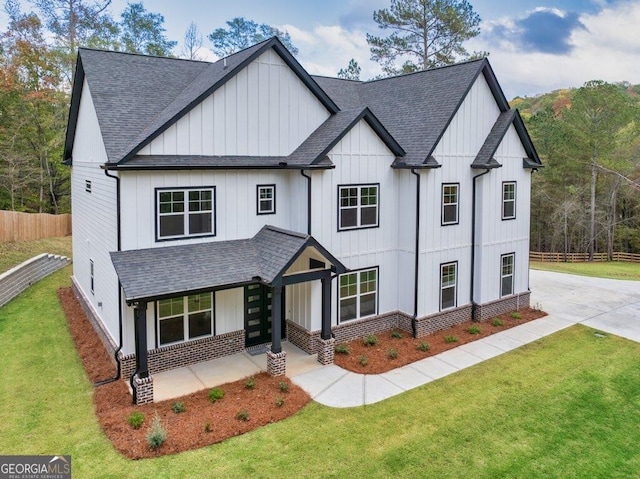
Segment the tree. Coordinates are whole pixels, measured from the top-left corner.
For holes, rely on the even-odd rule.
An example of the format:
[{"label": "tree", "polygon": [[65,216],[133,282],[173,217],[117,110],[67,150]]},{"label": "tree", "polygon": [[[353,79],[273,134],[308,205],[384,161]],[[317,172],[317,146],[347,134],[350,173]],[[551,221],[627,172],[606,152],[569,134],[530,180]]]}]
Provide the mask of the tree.
[{"label": "tree", "polygon": [[195,23],[191,22],[186,31],[184,37],[184,42],[182,50],[182,57],[192,60],[201,60],[201,57],[198,52],[203,47],[203,38]]},{"label": "tree", "polygon": [[127,52],[159,56],[170,56],[177,42],[168,40],[165,35],[164,20],[163,14],[148,12],[142,3],[133,3],[128,5],[121,14],[121,21],[119,25],[121,32],[120,41],[122,45],[122,49]]},{"label": "tree", "polygon": [[340,69],[337,74],[338,78],[350,80],[355,80],[359,81],[360,79],[361,68],[356,60],[352,58],[349,62],[347,67],[344,69]]},{"label": "tree", "polygon": [[213,43],[213,51],[219,57],[224,57],[263,41],[276,35],[279,39],[293,55],[298,55],[298,50],[293,44],[289,34],[266,24],[258,24],[252,20],[248,20],[243,17],[236,17],[231,20],[226,22],[228,29],[218,28],[208,35],[208,39]]},{"label": "tree", "polygon": [[[469,57],[463,43],[479,34],[480,17],[474,11],[472,6],[465,0],[391,0],[391,8],[374,11],[373,18],[380,29],[392,31],[387,37],[378,37],[367,33],[367,41],[370,46],[371,59],[381,64],[385,74],[392,75],[417,71],[453,63],[458,59],[465,59]],[[399,67],[398,62],[403,62]]]}]

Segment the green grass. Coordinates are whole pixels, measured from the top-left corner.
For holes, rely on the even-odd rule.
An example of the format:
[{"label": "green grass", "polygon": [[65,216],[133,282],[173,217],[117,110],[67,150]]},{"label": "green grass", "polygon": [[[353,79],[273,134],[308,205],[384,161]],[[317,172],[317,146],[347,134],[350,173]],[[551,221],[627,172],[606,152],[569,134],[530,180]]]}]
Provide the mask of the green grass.
[{"label": "green grass", "polygon": [[573,263],[549,262],[532,262],[530,264],[531,269],[573,274],[577,275],[615,279],[640,281],[640,264],[627,262],[595,262]]},{"label": "green grass", "polygon": [[282,478],[351,477],[355,478],[422,477],[453,478],[637,478],[640,461],[640,345],[611,335],[599,339],[590,328],[576,326],[512,352],[382,402],[360,408],[334,409],[313,403],[289,419],[209,447],[156,459],[131,461],[117,454],[101,431],[93,412],[92,389],[75,354],[55,292],[57,286],[68,284],[69,266],[40,282],[0,310],[0,342],[2,354],[2,380],[0,386],[0,451],[4,454],[72,454],[73,478],[179,478],[183,477]]},{"label": "green grass", "polygon": [[6,242],[0,242],[0,273],[4,272],[21,263],[29,259],[42,253],[49,253],[63,255],[71,258],[72,250],[71,236],[66,237],[50,238],[34,241]]}]

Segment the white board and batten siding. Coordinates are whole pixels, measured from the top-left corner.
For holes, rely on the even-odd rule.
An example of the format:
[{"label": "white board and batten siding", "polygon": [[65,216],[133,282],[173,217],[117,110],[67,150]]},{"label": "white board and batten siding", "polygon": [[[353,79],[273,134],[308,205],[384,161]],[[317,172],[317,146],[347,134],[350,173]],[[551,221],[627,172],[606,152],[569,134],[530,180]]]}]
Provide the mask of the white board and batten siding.
[{"label": "white board and batten siding", "polygon": [[213,155],[217,156],[234,155],[286,156],[292,152],[316,129],[330,116],[326,109],[274,50],[269,49],[169,128],[140,151],[139,155],[181,154],[186,155]]},{"label": "white board and batten siding", "polygon": [[[101,319],[115,342],[118,343],[118,280],[108,252],[117,250],[116,189],[116,181],[105,176],[104,171],[99,167],[108,161],[97,117],[86,79],[84,81],[72,154],[71,185],[72,210],[74,215],[72,236],[73,248],[73,274],[77,284],[82,290],[95,312]],[[91,293],[90,260],[94,262],[94,291]],[[87,181],[91,182],[90,192],[86,191]]]}]

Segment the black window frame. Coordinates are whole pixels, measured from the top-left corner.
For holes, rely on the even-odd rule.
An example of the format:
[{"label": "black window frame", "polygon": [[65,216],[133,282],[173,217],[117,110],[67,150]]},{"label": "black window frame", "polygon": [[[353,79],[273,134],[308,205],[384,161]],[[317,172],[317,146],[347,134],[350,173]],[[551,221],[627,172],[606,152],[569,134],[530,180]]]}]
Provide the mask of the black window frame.
[{"label": "black window frame", "polygon": [[[210,185],[209,186],[177,187],[162,187],[154,189],[155,220],[155,241],[160,242],[181,240],[195,238],[215,237],[217,233],[217,209],[216,186]],[[185,205],[182,214],[187,218],[184,220],[187,227],[189,214],[188,208],[189,198],[189,192],[194,190],[199,191],[211,191],[211,200],[212,204],[211,215],[211,227],[212,231],[200,234],[192,234],[186,233],[182,235],[166,236],[167,237],[160,236],[160,210],[159,206],[161,193],[170,192],[183,192],[184,196],[183,201]]]},{"label": "black window frame", "polygon": [[[378,316],[380,310],[379,306],[380,296],[380,269],[379,265],[350,270],[343,274],[337,276],[337,324],[348,323],[353,321],[364,320]],[[355,298],[357,298],[356,316],[354,318],[343,320],[341,316],[341,277],[356,273],[357,275],[357,292]],[[375,301],[375,312],[372,314],[364,316],[359,315],[360,309],[359,303],[361,295],[360,288],[360,274],[363,272],[373,271],[376,270],[376,288],[375,292],[376,296]]]},{"label": "black window frame", "polygon": [[[212,337],[217,336],[216,327],[216,296],[215,291],[203,291],[198,293],[187,294],[170,298],[165,298],[154,301],[155,317],[155,329],[154,333],[155,339],[155,348],[164,347],[168,347]],[[159,302],[165,300],[174,300],[181,299],[184,306],[182,314],[183,330],[188,335],[181,340],[162,344],[160,342],[160,320],[169,319],[177,317],[176,315],[162,319],[160,317],[160,311]],[[188,296],[211,294],[211,334],[198,336],[192,338],[188,337],[189,323]],[[196,313],[201,311],[193,311]]]},{"label": "black window frame", "polygon": [[[276,214],[276,184],[257,184],[256,187],[256,215],[269,215]],[[271,197],[272,205],[272,210],[268,211],[261,211],[261,203],[260,192],[261,188],[272,188],[272,199]]]},{"label": "black window frame", "polygon": [[85,192],[92,193],[92,181],[90,180],[85,180]]},{"label": "black window frame", "polygon": [[[362,183],[358,184],[339,184],[337,188],[337,232],[347,231],[371,229],[380,227],[380,204],[381,198],[380,183]],[[355,207],[356,211],[356,226],[351,226],[343,227],[341,223],[341,211],[344,209],[341,205],[341,190],[349,188],[357,188],[357,199],[358,203]],[[371,224],[361,225],[362,214],[362,188],[371,188],[376,187],[376,220],[375,224]]]},{"label": "black window frame", "polygon": [[[513,295],[515,290],[515,252],[512,252],[501,255],[500,260],[500,298]],[[507,257],[512,257],[511,268],[511,275],[503,275],[504,263],[504,259]],[[511,277],[511,292],[504,294],[503,285],[504,278],[509,276]]]},{"label": "black window frame", "polygon": [[[458,225],[460,221],[460,183],[442,183],[441,190],[441,226],[447,226]],[[455,205],[456,217],[455,221],[445,222],[445,187],[456,187],[456,201]]]},{"label": "black window frame", "polygon": [[90,258],[89,260],[90,264],[90,291],[92,295],[95,295],[95,265],[94,260]]},{"label": "black window frame", "polygon": [[[501,219],[504,221],[515,220],[517,216],[517,181],[502,181],[501,198]],[[513,199],[505,200],[505,187],[508,185],[513,185]],[[505,216],[505,205],[507,201],[509,202],[513,202],[513,216]]]},{"label": "black window frame", "polygon": [[[450,310],[456,308],[458,304],[457,300],[458,290],[458,279],[459,275],[458,260],[454,261],[451,261],[440,264],[439,269],[439,311],[445,311]],[[443,308],[443,299],[442,295],[443,289],[443,268],[446,266],[451,266],[451,265],[455,266],[455,279],[453,301],[453,305]]]}]

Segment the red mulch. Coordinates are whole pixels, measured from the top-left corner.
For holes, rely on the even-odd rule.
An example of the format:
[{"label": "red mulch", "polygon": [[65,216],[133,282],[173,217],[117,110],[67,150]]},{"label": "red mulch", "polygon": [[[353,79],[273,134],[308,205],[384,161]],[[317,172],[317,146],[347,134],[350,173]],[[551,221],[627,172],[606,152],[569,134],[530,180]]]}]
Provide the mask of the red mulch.
[{"label": "red mulch", "polygon": [[[134,406],[126,383],[122,380],[94,388],[95,411],[105,433],[120,453],[132,459],[161,456],[201,447],[247,432],[267,424],[282,420],[294,414],[310,401],[310,396],[285,377],[274,378],[264,373],[255,376],[255,389],[245,389],[246,379],[219,386],[225,393],[224,398],[212,404],[208,398],[208,389],[175,399],[141,406]],[[92,382],[113,377],[116,371],[115,362],[108,354],[71,290],[71,288],[58,289],[58,295],[66,315],[71,333],[88,376]],[[166,442],[156,450],[151,450],[146,441],[146,434],[156,412],[167,433]],[[127,420],[130,414],[136,410],[142,412],[145,418],[142,427],[136,431],[129,425]],[[182,403],[187,411],[177,414],[170,407],[177,401]],[[249,417],[247,421],[236,420],[236,414],[242,411],[248,412]],[[279,387],[280,382],[286,382],[289,391],[282,392]],[[285,400],[280,407],[276,403],[277,398]],[[204,431],[208,423],[210,431]]]},{"label": "red mulch", "polygon": [[[482,338],[510,328],[547,315],[544,311],[525,308],[519,311],[522,317],[521,319],[513,319],[508,312],[497,317],[503,322],[503,326],[493,326],[491,320],[478,323],[469,321],[436,333],[416,339],[406,332],[400,331],[402,338],[392,338],[392,330],[376,335],[378,341],[375,346],[366,346],[363,340],[359,339],[344,343],[349,349],[349,354],[335,354],[335,364],[345,369],[362,374],[380,374],[396,368]],[[472,334],[467,331],[471,326],[478,326],[481,330],[480,334]],[[416,347],[425,341],[430,347],[428,351],[421,351]],[[445,339],[448,335],[457,337],[457,342],[446,343]],[[389,350],[397,350],[397,357],[393,360],[389,356]],[[363,366],[360,359],[365,355],[367,360],[367,365]]]}]

